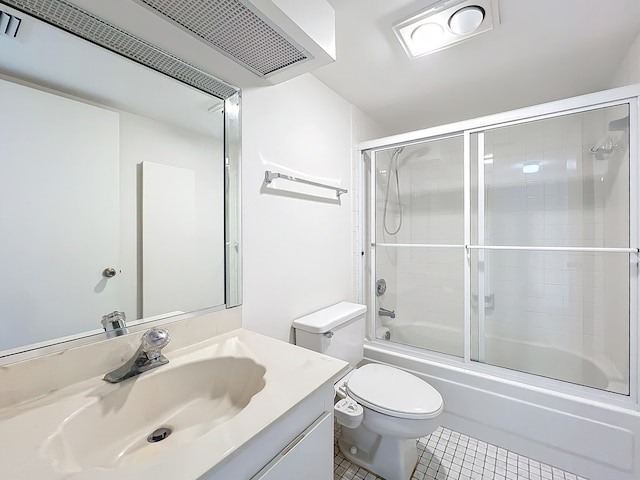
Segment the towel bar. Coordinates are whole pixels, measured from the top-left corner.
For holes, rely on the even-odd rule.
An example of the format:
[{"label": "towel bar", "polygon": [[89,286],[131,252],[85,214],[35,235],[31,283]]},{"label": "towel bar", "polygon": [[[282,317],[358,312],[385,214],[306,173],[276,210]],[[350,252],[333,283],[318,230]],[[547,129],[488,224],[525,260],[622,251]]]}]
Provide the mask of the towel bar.
[{"label": "towel bar", "polygon": [[296,182],[314,186],[334,190],[338,199],[343,193],[348,193],[348,190],[342,188],[302,179],[288,175],[267,170],[265,172],[265,181],[268,185],[275,179],[280,178]]}]

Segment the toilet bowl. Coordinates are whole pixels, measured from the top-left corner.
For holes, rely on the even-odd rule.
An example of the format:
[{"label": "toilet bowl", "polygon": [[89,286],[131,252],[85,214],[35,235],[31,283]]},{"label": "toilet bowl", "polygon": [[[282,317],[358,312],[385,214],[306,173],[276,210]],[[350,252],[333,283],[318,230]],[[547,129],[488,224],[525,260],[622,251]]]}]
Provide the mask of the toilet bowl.
[{"label": "toilet bowl", "polygon": [[440,426],[437,419],[443,409],[443,403],[441,395],[427,383],[404,371],[384,365],[374,364],[367,364],[355,370],[344,383],[347,398],[361,406],[363,410],[362,422],[356,428],[343,423],[340,416],[336,416],[337,420],[342,426],[338,441],[338,445],[345,458],[389,480],[406,480],[410,479],[418,459],[416,439],[431,433]]},{"label": "toilet bowl", "polygon": [[416,440],[435,431],[439,425],[438,418],[443,410],[443,400],[439,392],[426,382],[407,372],[387,365],[369,364],[356,368],[363,358],[365,305],[343,302],[293,321],[297,345],[349,361],[352,370],[335,384],[337,396],[341,398],[334,406],[335,418],[341,426],[338,436],[338,445],[345,458],[387,480],[410,480],[418,459]]}]

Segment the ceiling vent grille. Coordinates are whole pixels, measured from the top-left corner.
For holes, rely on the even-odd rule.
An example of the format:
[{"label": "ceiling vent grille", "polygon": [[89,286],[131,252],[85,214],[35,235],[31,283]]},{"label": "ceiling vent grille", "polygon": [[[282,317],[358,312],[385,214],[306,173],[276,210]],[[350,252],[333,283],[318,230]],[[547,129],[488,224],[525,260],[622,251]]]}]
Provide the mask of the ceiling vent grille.
[{"label": "ceiling vent grille", "polygon": [[138,0],[174,22],[187,31],[260,76],[266,77],[289,66],[312,59],[311,55],[288,38],[247,6],[240,0]]},{"label": "ceiling vent grille", "polygon": [[30,15],[99,45],[214,96],[223,99],[229,98],[239,90],[234,87],[230,86],[192,65],[171,54],[160,49],[147,42],[104,21],[64,0],[2,0],[7,4]]}]

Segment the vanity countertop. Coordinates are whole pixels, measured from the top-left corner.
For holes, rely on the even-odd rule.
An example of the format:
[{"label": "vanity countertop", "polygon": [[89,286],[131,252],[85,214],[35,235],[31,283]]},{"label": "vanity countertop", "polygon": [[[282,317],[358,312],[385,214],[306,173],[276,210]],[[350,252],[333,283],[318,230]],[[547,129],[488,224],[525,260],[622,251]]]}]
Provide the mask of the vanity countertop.
[{"label": "vanity countertop", "polygon": [[[244,445],[319,388],[347,370],[348,363],[243,329],[237,329],[202,342],[173,351],[169,357],[170,363],[118,384],[104,382],[100,375],[63,388],[45,396],[0,409],[0,478],[67,479],[87,479],[96,480],[117,478],[121,480],[147,478],[172,479],[198,478],[217,465],[239,453]],[[80,466],[68,461],[57,462],[57,452],[64,455],[65,442],[60,440],[60,429],[64,422],[117,389],[122,389],[123,404],[109,405],[110,410],[122,408],[134,385],[125,382],[135,382],[145,376],[166,374],[168,370],[209,359],[230,357],[250,359],[264,367],[263,388],[253,395],[247,405],[234,415],[209,429],[195,434],[187,441],[162,442],[146,446],[108,466]],[[99,441],[101,433],[99,429],[87,428],[87,441]],[[58,443],[55,449],[51,448],[51,441],[57,435]],[[166,390],[173,387],[167,380]],[[154,395],[164,395],[161,390]]]}]

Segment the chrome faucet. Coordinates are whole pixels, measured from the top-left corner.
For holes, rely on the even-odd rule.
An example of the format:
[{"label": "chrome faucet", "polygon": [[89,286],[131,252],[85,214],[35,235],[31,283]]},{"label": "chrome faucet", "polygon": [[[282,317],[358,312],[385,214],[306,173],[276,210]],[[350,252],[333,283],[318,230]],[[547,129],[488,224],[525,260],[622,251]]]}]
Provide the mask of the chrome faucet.
[{"label": "chrome faucet", "polygon": [[170,341],[169,332],[165,329],[155,327],[145,332],[141,339],[141,345],[130,359],[120,367],[106,374],[102,380],[112,383],[117,383],[129,378],[165,364],[170,361],[161,353],[161,349],[165,347]]},{"label": "chrome faucet", "polygon": [[396,315],[394,310],[389,310],[384,308],[380,308],[378,314],[379,316],[386,317],[384,316],[389,317],[392,319],[394,319]]},{"label": "chrome faucet", "polygon": [[129,333],[126,322],[126,317],[125,312],[113,311],[113,312],[103,316],[101,322],[106,333],[107,338],[111,338]]}]

